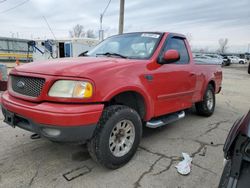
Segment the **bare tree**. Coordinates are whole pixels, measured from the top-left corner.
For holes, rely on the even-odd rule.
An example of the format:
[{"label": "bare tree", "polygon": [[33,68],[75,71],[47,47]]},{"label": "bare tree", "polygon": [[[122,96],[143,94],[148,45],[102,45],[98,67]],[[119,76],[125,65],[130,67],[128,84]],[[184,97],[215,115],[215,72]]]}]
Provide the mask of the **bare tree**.
[{"label": "bare tree", "polygon": [[219,41],[219,47],[218,51],[221,53],[225,53],[228,48],[228,38],[223,38],[219,39],[218,43]]},{"label": "bare tree", "polygon": [[70,32],[69,30],[70,37],[75,38],[73,37],[77,38],[81,38],[85,37],[86,33],[85,34],[84,27],[82,25],[78,24],[77,25],[76,24]]},{"label": "bare tree", "polygon": [[87,30],[86,36],[88,37],[86,38],[96,38],[96,37],[93,30],[92,29],[88,29],[90,30]]}]

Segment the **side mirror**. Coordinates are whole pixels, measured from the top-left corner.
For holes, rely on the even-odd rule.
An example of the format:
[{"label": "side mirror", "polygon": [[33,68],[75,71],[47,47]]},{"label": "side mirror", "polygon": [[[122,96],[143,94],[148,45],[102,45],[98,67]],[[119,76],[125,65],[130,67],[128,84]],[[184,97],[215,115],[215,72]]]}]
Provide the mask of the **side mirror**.
[{"label": "side mirror", "polygon": [[180,59],[180,55],[178,51],[173,49],[169,49],[171,50],[167,50],[163,55],[163,59],[162,57],[163,62],[161,64],[173,63],[179,60]]}]

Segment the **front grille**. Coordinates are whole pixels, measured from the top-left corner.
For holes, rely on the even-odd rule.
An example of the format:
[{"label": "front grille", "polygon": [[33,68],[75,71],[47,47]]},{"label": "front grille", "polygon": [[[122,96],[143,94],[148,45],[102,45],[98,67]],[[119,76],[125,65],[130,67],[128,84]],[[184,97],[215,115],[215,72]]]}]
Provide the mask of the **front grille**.
[{"label": "front grille", "polygon": [[37,97],[40,96],[41,92],[45,82],[45,79],[32,77],[23,76],[19,76],[11,75],[11,80],[12,90],[17,93],[24,95],[33,97]]}]

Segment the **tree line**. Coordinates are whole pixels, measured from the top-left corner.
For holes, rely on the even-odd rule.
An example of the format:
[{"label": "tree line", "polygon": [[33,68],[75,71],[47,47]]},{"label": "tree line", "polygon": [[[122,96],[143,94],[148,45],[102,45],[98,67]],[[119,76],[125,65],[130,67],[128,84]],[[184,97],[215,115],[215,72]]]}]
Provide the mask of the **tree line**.
[{"label": "tree line", "polygon": [[88,29],[86,32],[84,26],[79,24],[75,25],[69,32],[69,36],[72,38],[96,38],[96,34],[95,36],[94,31],[93,29]]}]

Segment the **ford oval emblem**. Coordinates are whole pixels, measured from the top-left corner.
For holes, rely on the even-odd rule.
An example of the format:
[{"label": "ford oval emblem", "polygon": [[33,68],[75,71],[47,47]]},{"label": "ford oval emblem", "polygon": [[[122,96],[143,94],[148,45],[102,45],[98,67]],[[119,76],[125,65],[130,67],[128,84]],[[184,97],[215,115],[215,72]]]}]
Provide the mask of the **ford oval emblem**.
[{"label": "ford oval emblem", "polygon": [[25,87],[25,83],[22,81],[18,81],[16,85],[18,88],[23,89]]}]

